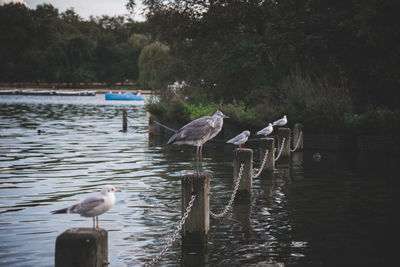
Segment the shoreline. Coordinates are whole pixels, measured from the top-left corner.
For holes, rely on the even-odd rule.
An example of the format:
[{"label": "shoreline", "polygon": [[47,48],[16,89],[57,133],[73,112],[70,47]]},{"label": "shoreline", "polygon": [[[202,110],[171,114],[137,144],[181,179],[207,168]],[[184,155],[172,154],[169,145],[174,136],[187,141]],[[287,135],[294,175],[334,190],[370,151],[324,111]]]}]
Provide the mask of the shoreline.
[{"label": "shoreline", "polygon": [[[32,87],[20,88],[4,87],[0,87],[0,92],[5,93],[9,91],[11,95],[13,91],[22,91],[27,92],[31,91],[44,92],[54,92],[52,91],[61,92],[87,92],[106,93],[113,92],[111,93],[127,92],[131,92],[136,93],[139,91],[136,89],[117,89],[95,88],[60,88],[56,89],[50,88],[36,88]],[[142,95],[143,94],[150,94],[153,92],[150,90],[140,90]]]}]

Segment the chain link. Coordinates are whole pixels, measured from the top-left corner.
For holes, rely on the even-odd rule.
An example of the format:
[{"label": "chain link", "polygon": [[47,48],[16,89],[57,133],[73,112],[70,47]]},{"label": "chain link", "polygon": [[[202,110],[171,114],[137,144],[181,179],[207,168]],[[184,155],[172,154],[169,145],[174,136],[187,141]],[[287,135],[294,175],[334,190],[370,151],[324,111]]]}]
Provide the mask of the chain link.
[{"label": "chain link", "polygon": [[210,209],[210,215],[216,218],[220,218],[225,216],[227,212],[231,209],[235,196],[239,187],[240,182],[242,174],[244,167],[244,163],[241,163],[241,164],[238,176],[236,179],[236,183],[230,200],[228,204],[225,208],[224,211],[218,214],[213,213]]},{"label": "chain link", "polygon": [[290,151],[292,152],[296,151],[298,147],[300,140],[302,136],[302,131],[301,131],[298,136],[297,143],[294,149],[292,150],[291,148]]},{"label": "chain link", "polygon": [[192,195],[187,208],[182,218],[179,222],[177,228],[170,238],[165,246],[161,252],[149,263],[144,266],[151,266],[153,265],[161,259],[161,258],[168,250],[172,245],[178,236],[179,236],[183,226],[184,225],[187,218],[188,217],[191,210],[196,197],[195,193],[194,195]]},{"label": "chain link", "polygon": [[278,160],[283,150],[284,143],[285,141],[285,136],[282,141],[281,147],[277,157],[273,160],[277,161]]},{"label": "chain link", "polygon": [[154,121],[155,123],[164,128],[172,132],[177,133],[178,131],[169,127],[158,122],[159,121]]},{"label": "chain link", "polygon": [[266,162],[268,153],[269,152],[267,148],[265,154],[265,155],[261,166],[257,174],[252,177],[254,178],[258,178],[260,174],[261,174],[263,169],[264,169],[264,166]]}]

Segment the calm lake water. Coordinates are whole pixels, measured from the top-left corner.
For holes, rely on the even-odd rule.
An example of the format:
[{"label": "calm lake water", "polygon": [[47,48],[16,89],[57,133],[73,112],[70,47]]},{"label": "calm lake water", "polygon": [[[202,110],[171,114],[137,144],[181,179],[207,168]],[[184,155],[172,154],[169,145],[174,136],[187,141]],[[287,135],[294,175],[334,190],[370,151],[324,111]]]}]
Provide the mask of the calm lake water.
[{"label": "calm lake water", "polygon": [[[153,144],[148,141],[148,115],[142,103],[105,101],[102,93],[92,97],[30,96],[0,96],[0,266],[54,266],[55,239],[65,230],[74,227],[91,227],[92,219],[73,214],[50,215],[50,211],[68,206],[97,191],[103,184],[112,184],[123,191],[116,194],[116,205],[108,212],[100,216],[100,226],[109,231],[109,260],[112,266],[141,266],[150,261],[163,247],[181,217],[181,177],[193,167],[195,149],[191,147],[166,145],[165,140],[159,139]],[[234,205],[233,213],[223,219],[211,219],[209,250],[206,255],[200,255],[198,262],[205,258],[211,266],[396,266],[398,262],[400,182],[398,173],[399,157],[392,155],[322,152],[322,161],[314,162],[311,155],[317,151],[306,150],[294,153],[291,165],[279,165],[274,178],[254,179],[252,205]],[[233,146],[210,142],[204,149],[204,169],[212,173],[210,207],[216,213],[221,211],[229,200],[232,190],[232,170]],[[163,258],[159,265],[178,266],[185,263],[178,241]],[[129,130],[126,134],[118,131],[122,128],[122,109],[128,110]],[[253,142],[255,166],[259,164],[258,149]],[[38,128],[46,133],[37,135]]]}]

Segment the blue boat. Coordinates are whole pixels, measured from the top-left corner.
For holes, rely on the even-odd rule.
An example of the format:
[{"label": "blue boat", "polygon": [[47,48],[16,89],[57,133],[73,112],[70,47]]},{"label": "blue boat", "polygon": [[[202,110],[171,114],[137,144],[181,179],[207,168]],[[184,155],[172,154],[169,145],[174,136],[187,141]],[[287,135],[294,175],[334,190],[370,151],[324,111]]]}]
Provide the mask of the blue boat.
[{"label": "blue boat", "polygon": [[144,100],[142,96],[139,94],[136,95],[130,92],[127,92],[123,94],[117,93],[106,93],[105,96],[105,100],[116,100],[133,101],[142,101]]}]

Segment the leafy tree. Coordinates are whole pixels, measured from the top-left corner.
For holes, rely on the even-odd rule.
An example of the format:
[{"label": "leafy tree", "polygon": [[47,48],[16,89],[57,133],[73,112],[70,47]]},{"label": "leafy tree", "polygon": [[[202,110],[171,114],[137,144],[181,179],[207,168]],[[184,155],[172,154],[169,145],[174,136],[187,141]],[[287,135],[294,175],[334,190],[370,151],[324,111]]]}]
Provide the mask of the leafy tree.
[{"label": "leafy tree", "polygon": [[[184,76],[192,84],[197,84],[218,99],[241,99],[245,95],[256,95],[255,91],[267,86],[274,86],[294,69],[299,68],[304,72],[321,77],[329,76],[331,79],[345,81],[350,89],[353,98],[360,107],[369,103],[396,106],[399,100],[400,49],[398,45],[400,37],[400,32],[396,29],[400,23],[400,2],[395,0],[339,0],[335,1],[325,0],[292,0],[270,1],[254,0],[250,1],[240,0],[235,1],[205,0],[174,1],[146,0],[142,2],[146,7],[147,17],[153,37],[167,44],[172,55],[179,59],[179,64],[183,64]],[[128,6],[133,7],[136,1],[128,0]]]},{"label": "leafy tree", "polygon": [[170,64],[172,59],[170,55],[169,47],[159,42],[154,42],[144,47],[139,57],[139,77],[140,85],[144,88],[155,89],[159,89],[165,86],[170,79],[168,69],[168,64]]},{"label": "leafy tree", "polygon": [[84,20],[71,8],[62,13],[49,4],[38,5],[35,9],[30,9],[23,5],[13,3],[0,6],[0,57],[3,61],[0,65],[0,81],[14,82],[27,81],[36,81],[63,82],[71,83],[104,81],[110,84],[117,82],[123,82],[127,79],[138,80],[138,58],[142,48],[150,42],[146,34],[147,27],[145,22],[136,22],[129,18],[120,16],[112,17],[108,16],[92,17],[88,20]]}]

